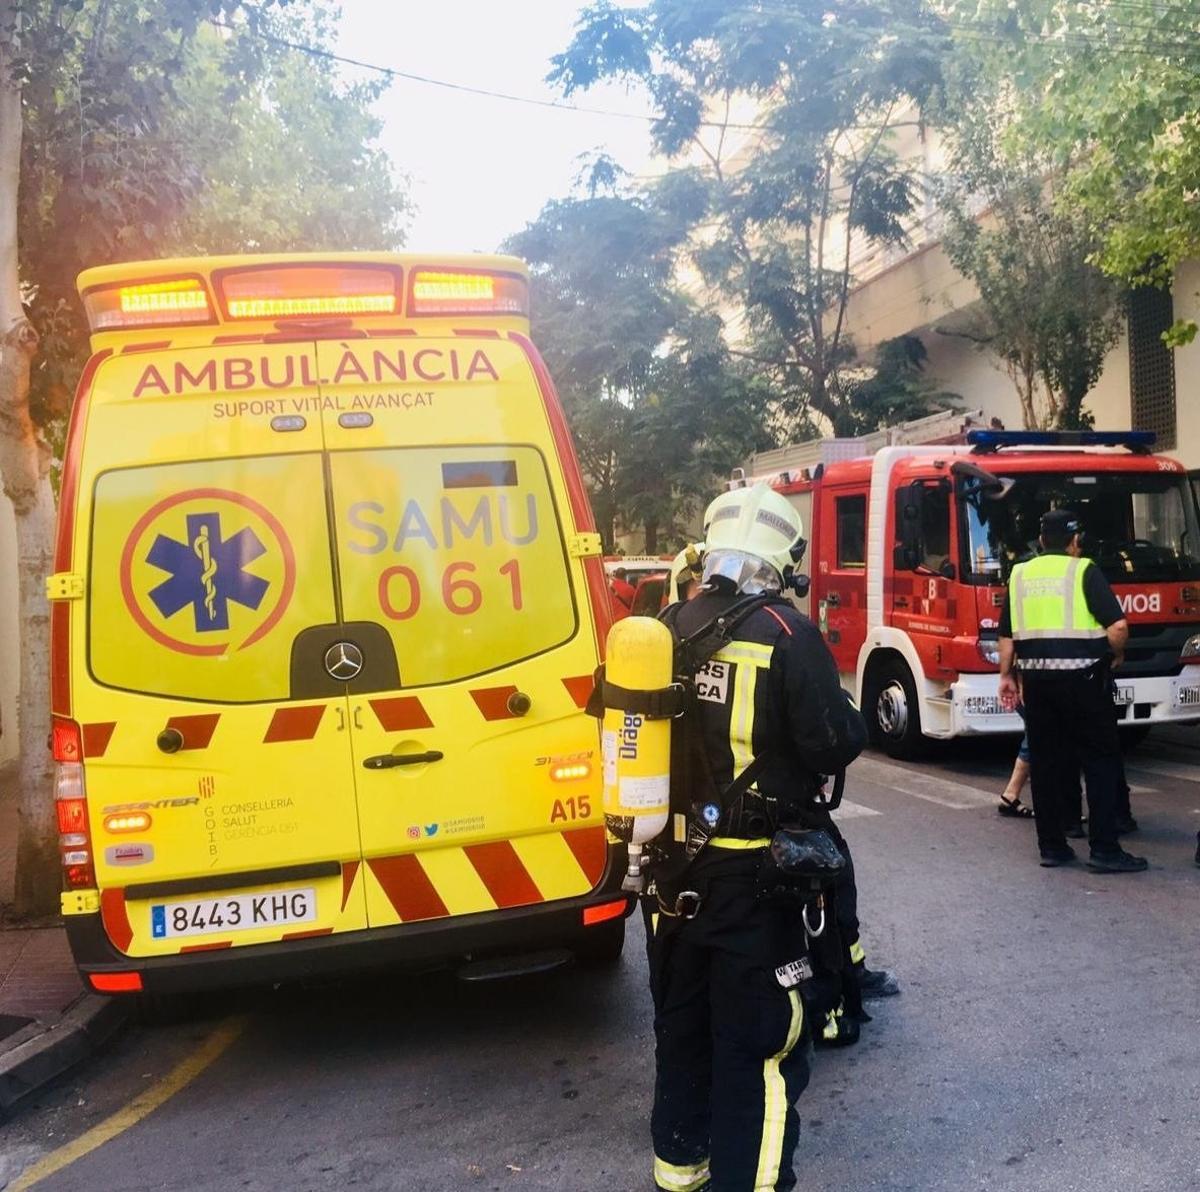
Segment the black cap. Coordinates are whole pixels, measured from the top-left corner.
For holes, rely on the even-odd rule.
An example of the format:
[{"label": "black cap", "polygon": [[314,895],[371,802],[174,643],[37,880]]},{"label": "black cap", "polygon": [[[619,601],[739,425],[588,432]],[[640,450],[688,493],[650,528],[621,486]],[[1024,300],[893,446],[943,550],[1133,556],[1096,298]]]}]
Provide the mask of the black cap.
[{"label": "black cap", "polygon": [[1040,523],[1040,531],[1043,536],[1047,534],[1060,538],[1074,535],[1080,532],[1082,528],[1078,515],[1072,511],[1064,509],[1052,509],[1042,515]]}]

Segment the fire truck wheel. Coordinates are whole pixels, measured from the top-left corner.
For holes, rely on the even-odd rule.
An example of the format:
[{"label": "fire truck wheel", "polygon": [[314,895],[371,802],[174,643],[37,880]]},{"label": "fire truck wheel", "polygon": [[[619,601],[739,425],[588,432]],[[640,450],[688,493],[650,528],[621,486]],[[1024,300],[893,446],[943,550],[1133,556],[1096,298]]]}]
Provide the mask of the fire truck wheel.
[{"label": "fire truck wheel", "polygon": [[625,937],[625,919],[619,919],[612,922],[589,927],[576,940],[573,946],[576,958],[580,966],[590,968],[610,967],[619,961],[623,948]]},{"label": "fire truck wheel", "polygon": [[867,719],[873,743],[892,757],[903,759],[918,757],[926,744],[921,729],[920,714],[914,682],[906,664],[897,659],[882,664],[867,687],[867,695],[862,710]]}]

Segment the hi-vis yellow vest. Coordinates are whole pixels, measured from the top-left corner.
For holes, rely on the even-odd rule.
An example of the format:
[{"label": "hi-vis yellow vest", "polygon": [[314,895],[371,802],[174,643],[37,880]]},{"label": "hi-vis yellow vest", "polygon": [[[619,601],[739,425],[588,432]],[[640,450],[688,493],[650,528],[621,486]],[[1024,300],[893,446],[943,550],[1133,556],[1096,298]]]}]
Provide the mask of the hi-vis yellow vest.
[{"label": "hi-vis yellow vest", "polygon": [[1013,570],[1009,585],[1010,618],[1018,665],[1023,669],[1083,669],[1104,657],[1108,650],[1106,630],[1089,610],[1084,592],[1084,576],[1092,561],[1061,554],[1047,554],[1017,565]]}]

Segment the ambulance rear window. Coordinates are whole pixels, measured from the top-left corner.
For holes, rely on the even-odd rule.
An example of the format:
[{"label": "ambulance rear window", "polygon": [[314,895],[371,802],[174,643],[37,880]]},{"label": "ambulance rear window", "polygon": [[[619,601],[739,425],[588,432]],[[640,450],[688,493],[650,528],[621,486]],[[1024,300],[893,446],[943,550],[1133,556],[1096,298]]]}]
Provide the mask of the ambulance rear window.
[{"label": "ambulance rear window", "polygon": [[565,547],[545,460],[535,447],[507,445],[370,449],[332,453],[331,464],[336,550],[345,620],[378,622],[387,628],[394,644],[402,687],[441,684],[491,671],[554,648],[574,635],[577,621]]},{"label": "ambulance rear window", "polygon": [[288,699],[290,694],[290,652],[295,635],[310,626],[336,621],[321,456],[310,454],[233,458],[117,469],[100,474],[95,486],[89,583],[88,659],[95,680],[112,687],[170,697],[232,703]]}]

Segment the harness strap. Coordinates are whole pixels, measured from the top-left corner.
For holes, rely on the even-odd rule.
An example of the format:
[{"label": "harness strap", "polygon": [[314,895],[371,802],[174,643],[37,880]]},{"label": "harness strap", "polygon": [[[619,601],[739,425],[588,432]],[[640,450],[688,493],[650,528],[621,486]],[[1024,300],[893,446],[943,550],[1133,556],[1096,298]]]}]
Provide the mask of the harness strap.
[{"label": "harness strap", "polygon": [[[686,707],[686,692],[682,683],[673,683],[665,689],[630,689],[611,682],[603,674],[599,674],[594,694],[598,693],[602,708],[615,709],[644,715],[649,719],[667,719],[680,715]],[[592,706],[589,699],[589,712]]]}]

